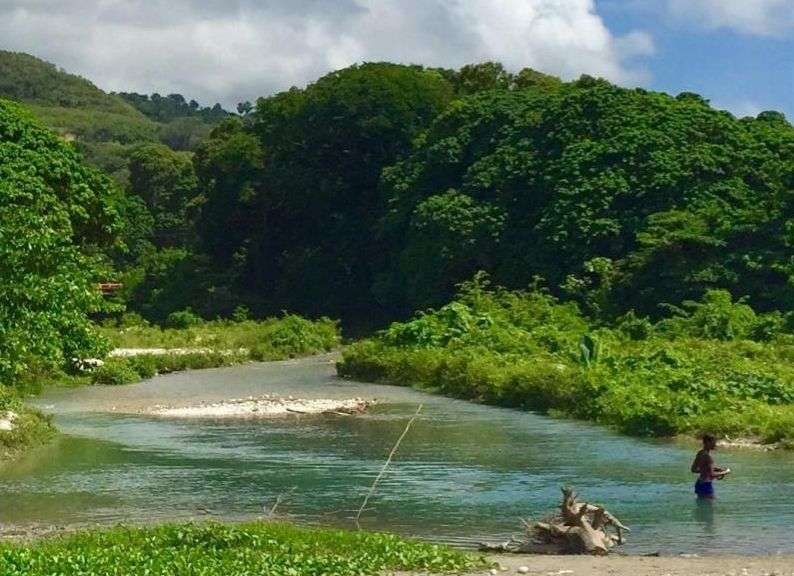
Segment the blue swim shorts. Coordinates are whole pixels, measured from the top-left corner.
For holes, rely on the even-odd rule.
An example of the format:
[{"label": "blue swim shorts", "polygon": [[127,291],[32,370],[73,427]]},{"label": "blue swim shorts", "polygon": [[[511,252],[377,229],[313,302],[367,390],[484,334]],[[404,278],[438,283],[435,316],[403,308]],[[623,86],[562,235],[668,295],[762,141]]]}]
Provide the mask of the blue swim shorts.
[{"label": "blue swim shorts", "polygon": [[695,484],[695,492],[698,497],[703,498],[708,498],[714,496],[714,489],[713,485],[711,481],[705,481],[698,479]]}]

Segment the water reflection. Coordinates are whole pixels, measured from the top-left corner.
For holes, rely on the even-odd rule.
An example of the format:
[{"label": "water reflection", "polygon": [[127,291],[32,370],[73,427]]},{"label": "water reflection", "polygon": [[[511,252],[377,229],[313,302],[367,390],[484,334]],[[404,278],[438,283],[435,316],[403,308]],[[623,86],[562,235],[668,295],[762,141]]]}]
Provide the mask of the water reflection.
[{"label": "water reflection", "polygon": [[695,521],[702,526],[704,532],[708,535],[712,535],[716,533],[715,526],[715,501],[711,499],[695,498],[694,517]]}]

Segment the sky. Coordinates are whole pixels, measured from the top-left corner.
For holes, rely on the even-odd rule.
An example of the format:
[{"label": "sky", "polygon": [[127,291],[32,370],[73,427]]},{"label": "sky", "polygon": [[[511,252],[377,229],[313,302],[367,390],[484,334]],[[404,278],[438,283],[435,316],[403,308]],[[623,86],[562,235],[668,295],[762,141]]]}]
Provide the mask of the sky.
[{"label": "sky", "polygon": [[570,80],[582,74],[598,75],[624,86],[639,86],[676,94],[685,90],[698,93],[738,115],[754,115],[763,110],[778,109],[794,119],[794,0],[0,0],[0,49],[28,52],[88,78],[105,90],[170,93],[177,92],[208,105],[218,101],[227,107],[309,82],[328,72],[360,61],[389,61],[451,67],[487,60],[499,60],[513,71],[527,66]]}]

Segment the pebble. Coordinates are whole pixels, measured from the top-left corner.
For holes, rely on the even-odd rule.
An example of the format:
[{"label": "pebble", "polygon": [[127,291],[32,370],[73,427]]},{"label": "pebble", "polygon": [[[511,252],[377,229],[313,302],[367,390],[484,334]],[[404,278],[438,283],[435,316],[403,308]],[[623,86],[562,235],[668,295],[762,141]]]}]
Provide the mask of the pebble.
[{"label": "pebble", "polygon": [[525,574],[529,573],[529,568],[526,566],[521,566],[517,568],[517,572],[521,574]]}]

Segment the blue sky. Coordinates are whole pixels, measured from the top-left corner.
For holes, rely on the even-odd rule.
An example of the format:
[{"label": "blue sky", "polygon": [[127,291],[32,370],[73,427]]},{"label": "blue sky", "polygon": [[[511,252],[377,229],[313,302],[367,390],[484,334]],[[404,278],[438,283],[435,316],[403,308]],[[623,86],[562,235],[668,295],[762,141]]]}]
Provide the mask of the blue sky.
[{"label": "blue sky", "polygon": [[209,104],[219,101],[227,107],[309,82],[328,72],[360,61],[388,61],[450,67],[486,60],[498,60],[514,71],[528,66],[570,80],[584,74],[601,76],[624,86],[641,86],[673,93],[692,90],[708,98],[715,105],[745,116],[766,109],[779,109],[794,121],[794,0],[0,0],[0,49],[29,52],[87,78],[106,90],[170,93],[176,92]]},{"label": "blue sky", "polygon": [[[720,18],[719,14],[699,13],[696,18],[689,14],[676,13],[664,6],[665,1],[596,0],[596,9],[608,28],[617,36],[639,29],[648,33],[654,45],[654,53],[642,60],[648,71],[647,83],[650,88],[675,94],[682,91],[696,92],[711,100],[715,106],[728,109],[739,115],[752,114],[771,109],[785,112],[790,121],[794,120],[794,21],[790,10],[781,15],[773,12],[754,21],[749,17]],[[765,3],[754,0],[740,0],[748,4],[756,3],[760,11]],[[792,8],[794,0],[784,0]],[[720,0],[729,5],[733,0]]]}]

